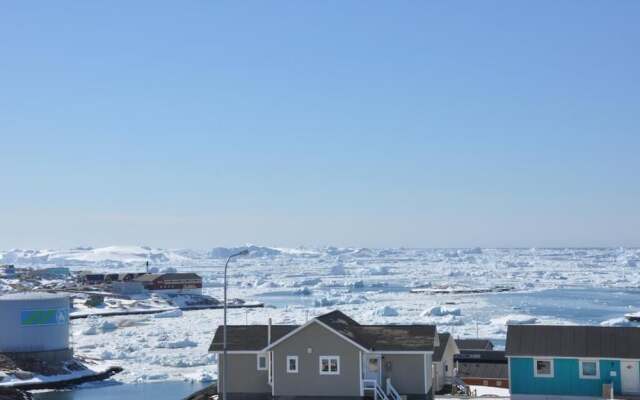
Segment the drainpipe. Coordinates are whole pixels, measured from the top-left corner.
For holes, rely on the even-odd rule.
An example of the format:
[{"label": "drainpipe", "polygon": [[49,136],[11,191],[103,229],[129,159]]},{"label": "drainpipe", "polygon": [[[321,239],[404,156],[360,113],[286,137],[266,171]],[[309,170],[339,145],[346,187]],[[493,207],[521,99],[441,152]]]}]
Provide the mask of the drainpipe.
[{"label": "drainpipe", "polygon": [[[268,371],[268,380],[270,381],[272,388],[272,394],[273,392],[273,381],[272,356],[273,352],[269,351],[267,355]],[[271,335],[272,319],[268,317],[268,332],[267,345],[269,346],[271,343]]]}]

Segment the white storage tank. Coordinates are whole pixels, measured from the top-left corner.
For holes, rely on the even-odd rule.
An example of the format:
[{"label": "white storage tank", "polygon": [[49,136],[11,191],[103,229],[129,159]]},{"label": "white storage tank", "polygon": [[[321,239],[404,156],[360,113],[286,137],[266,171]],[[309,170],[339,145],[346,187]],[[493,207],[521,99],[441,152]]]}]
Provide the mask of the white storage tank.
[{"label": "white storage tank", "polygon": [[0,331],[0,352],[14,353],[31,352],[45,352],[69,349],[69,309],[70,301],[67,295],[59,294],[32,292],[25,293],[16,293],[0,296],[0,323],[2,327]]}]

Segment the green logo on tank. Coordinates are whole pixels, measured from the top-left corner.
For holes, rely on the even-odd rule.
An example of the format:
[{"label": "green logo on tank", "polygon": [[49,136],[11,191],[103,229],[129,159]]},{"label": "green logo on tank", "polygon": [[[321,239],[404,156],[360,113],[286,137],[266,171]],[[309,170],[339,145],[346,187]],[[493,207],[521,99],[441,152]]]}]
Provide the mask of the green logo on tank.
[{"label": "green logo on tank", "polygon": [[68,311],[64,309],[41,309],[39,310],[25,310],[21,311],[21,325],[26,326],[32,326],[65,324],[68,320]]}]

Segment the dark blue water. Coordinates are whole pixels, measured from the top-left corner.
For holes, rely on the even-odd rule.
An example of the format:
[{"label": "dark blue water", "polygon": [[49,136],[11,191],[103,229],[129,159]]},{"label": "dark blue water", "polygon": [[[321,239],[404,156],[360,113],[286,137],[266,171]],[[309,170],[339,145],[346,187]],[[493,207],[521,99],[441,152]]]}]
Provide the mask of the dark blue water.
[{"label": "dark blue water", "polygon": [[92,384],[84,385],[74,390],[33,393],[34,399],[39,400],[180,400],[197,391],[202,389],[209,384],[185,382],[161,382],[159,383],[131,384],[114,384],[104,383],[97,385]]}]

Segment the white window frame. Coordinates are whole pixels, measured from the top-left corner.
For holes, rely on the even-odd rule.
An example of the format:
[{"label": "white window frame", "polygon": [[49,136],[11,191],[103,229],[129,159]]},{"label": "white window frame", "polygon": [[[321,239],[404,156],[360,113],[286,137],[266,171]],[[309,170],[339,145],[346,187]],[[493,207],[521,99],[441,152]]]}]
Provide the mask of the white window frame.
[{"label": "white window frame", "polygon": [[[319,374],[322,375],[340,375],[340,369],[341,371],[340,362],[340,356],[335,355],[331,355],[329,356],[320,356],[319,359]],[[328,363],[329,367],[330,370],[331,366],[331,362],[332,360],[336,360],[337,369],[334,373],[334,371],[322,371],[322,364],[325,359]]]},{"label": "white window frame", "polygon": [[[533,361],[533,367],[534,377],[539,378],[554,378],[554,359],[552,358],[534,358]],[[542,361],[549,362],[550,364],[550,373],[548,374],[539,374],[537,369],[537,365],[538,361]]]},{"label": "white window frame", "polygon": [[[287,373],[298,373],[299,371],[299,361],[298,356],[287,356],[286,359],[286,367]],[[295,360],[295,370],[291,369],[290,368],[290,360]]]},{"label": "white window frame", "polygon": [[[579,362],[579,373],[580,379],[600,379],[599,359],[580,359]],[[590,362],[595,363],[596,367],[596,374],[592,376],[583,374],[583,363],[585,362]]]},{"label": "white window frame", "polygon": [[[264,371],[268,369],[268,358],[266,353],[258,353],[257,356],[257,370],[262,371]],[[264,367],[261,367],[260,363],[260,359],[262,358],[265,360]]]}]

